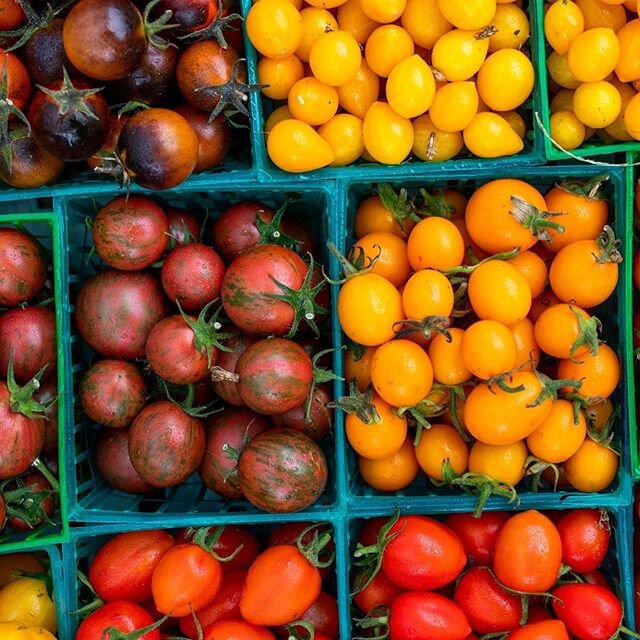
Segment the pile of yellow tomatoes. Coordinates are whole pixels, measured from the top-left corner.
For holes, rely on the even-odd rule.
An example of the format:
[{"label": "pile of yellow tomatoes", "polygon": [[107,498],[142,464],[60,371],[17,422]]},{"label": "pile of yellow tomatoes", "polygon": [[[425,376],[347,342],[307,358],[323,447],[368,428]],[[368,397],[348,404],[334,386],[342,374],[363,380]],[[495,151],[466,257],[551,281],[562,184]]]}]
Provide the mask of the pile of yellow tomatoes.
[{"label": "pile of yellow tomatoes", "polygon": [[344,367],[351,393],[338,403],[346,412],[346,437],[358,456],[361,476],[377,490],[397,491],[411,484],[421,471],[435,483],[476,489],[482,494],[515,495],[513,487],[527,475],[586,492],[601,491],[614,482],[619,458],[611,443],[615,411],[610,398],[618,386],[621,372],[617,353],[602,340],[600,323],[592,310],[607,301],[616,289],[622,257],[608,221],[608,201],[601,196],[602,175],[588,182],[570,181],[550,188],[544,196],[535,186],[516,179],[496,179],[477,188],[468,199],[456,190],[395,194],[387,184],[359,204],[354,218],[355,243],[350,253],[338,299],[338,317],[349,344]]},{"label": "pile of yellow tomatoes", "polygon": [[512,155],[521,152],[527,125],[517,110],[529,98],[534,86],[534,68],[524,48],[530,36],[530,27],[527,13],[513,0],[304,0],[257,0],[247,14],[246,27],[249,38],[261,56],[258,65],[258,81],[263,84],[262,93],[279,105],[266,121],[267,149],[272,162],[285,171],[302,172],[329,166],[344,166],[361,159],[392,165],[402,163],[412,154],[422,161],[446,161],[467,150],[478,157],[489,158]]},{"label": "pile of yellow tomatoes", "polygon": [[555,142],[567,150],[576,149],[596,134],[606,144],[640,139],[640,19],[638,15],[640,4],[637,0],[557,0],[545,5],[544,29],[547,42],[551,49],[547,62],[552,94],[551,107],[550,133]]}]

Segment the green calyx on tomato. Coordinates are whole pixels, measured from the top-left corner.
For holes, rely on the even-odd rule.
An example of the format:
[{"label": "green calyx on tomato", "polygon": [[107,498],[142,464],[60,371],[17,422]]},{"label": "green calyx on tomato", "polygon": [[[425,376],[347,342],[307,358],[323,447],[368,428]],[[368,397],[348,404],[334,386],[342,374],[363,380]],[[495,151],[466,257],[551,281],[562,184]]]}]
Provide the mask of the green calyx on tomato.
[{"label": "green calyx on tomato", "polygon": [[170,42],[163,38],[158,36],[159,33],[178,27],[178,23],[169,23],[174,13],[170,10],[166,10],[155,20],[150,20],[150,15],[155,6],[162,0],[151,0],[145,7],[142,17],[143,17],[144,29],[149,43],[158,49],[163,50],[170,46]]},{"label": "green calyx on tomato", "polygon": [[[16,517],[23,521],[29,526],[33,528],[41,523],[53,524],[49,516],[42,506],[43,501],[49,497],[57,494],[57,488],[52,488],[39,491],[35,491],[23,482],[20,476],[16,478],[5,481],[0,484],[0,498],[4,500],[7,518]],[[11,483],[16,484],[16,487],[12,489],[6,489],[7,485]],[[58,484],[54,477],[54,483]]]},{"label": "green calyx on tomato", "polygon": [[259,215],[262,211],[257,211],[255,217],[255,225],[261,235],[257,245],[268,244],[279,245],[294,250],[297,243],[296,239],[286,234],[282,229],[282,219],[290,201],[288,198],[281,207],[276,212],[270,221],[266,221]]},{"label": "green calyx on tomato", "polygon": [[[335,551],[331,550],[328,546],[332,541],[332,537],[329,531],[321,532],[321,528],[316,524],[312,524],[304,529],[299,535],[296,542],[296,546],[299,551],[311,565],[319,569],[328,567],[332,565],[335,559]],[[305,543],[304,538],[313,533],[311,540]],[[325,557],[321,559],[323,553]]]},{"label": "green calyx on tomato", "polygon": [[365,617],[355,621],[355,626],[369,633],[373,633],[373,636],[369,635],[362,636],[354,636],[353,640],[366,640],[372,637],[383,640],[389,637],[390,630],[389,626],[390,620],[390,609],[386,606],[378,606],[369,611]]},{"label": "green calyx on tomato", "polygon": [[541,483],[543,473],[548,470],[552,473],[554,478],[553,485],[553,491],[557,491],[557,487],[560,477],[560,469],[558,465],[541,459],[534,456],[530,455],[525,462],[525,476],[532,478],[531,490],[536,493]]},{"label": "green calyx on tomato", "polygon": [[326,407],[333,408],[337,408],[348,414],[355,414],[363,423],[368,424],[379,423],[381,419],[375,406],[372,401],[373,395],[373,388],[370,384],[365,391],[361,392],[358,387],[356,380],[351,380],[349,384],[349,395],[340,398],[334,402],[329,403]]},{"label": "green calyx on tomato", "polygon": [[511,196],[512,209],[508,213],[518,222],[540,240],[550,242],[551,238],[547,230],[552,229],[559,233],[564,233],[565,229],[563,226],[550,220],[551,217],[558,217],[566,214],[562,212],[553,213],[545,211],[540,211],[535,207],[518,196]]},{"label": "green calyx on tomato", "polygon": [[14,373],[13,358],[13,354],[10,352],[7,373],[7,377],[6,382],[9,393],[9,402],[11,411],[15,413],[20,413],[29,418],[45,418],[45,412],[49,405],[44,405],[33,398],[33,394],[40,388],[40,381],[46,370],[47,365],[41,368],[31,380],[21,387],[16,382]]},{"label": "green calyx on tomato", "polygon": [[[367,259],[363,247],[355,246],[350,253],[349,257],[345,257],[332,242],[327,242],[327,247],[329,251],[339,262],[342,268],[343,274],[343,279],[335,280],[326,279],[331,285],[341,285],[353,278],[363,275],[368,274],[373,268],[378,259],[378,255]],[[378,250],[380,255],[381,249]]]},{"label": "green calyx on tomato", "polygon": [[558,185],[560,189],[576,196],[590,200],[603,200],[607,198],[601,193],[602,186],[611,178],[608,174],[600,174],[591,178],[587,181],[577,180],[564,180]]},{"label": "green calyx on tomato", "polygon": [[408,193],[406,189],[402,189],[397,194],[389,184],[378,184],[376,191],[384,207],[390,211],[398,224],[401,230],[403,230],[405,221],[410,220],[417,222],[421,219],[417,212],[417,208],[414,201],[408,197]]},{"label": "green calyx on tomato", "polygon": [[26,44],[33,34],[40,29],[48,26],[55,16],[66,10],[76,0],[65,0],[55,4],[48,3],[44,6],[42,14],[37,13],[29,0],[15,0],[25,14],[26,18],[25,23],[18,28],[13,30],[0,32],[0,37],[10,39],[17,38],[16,42],[4,49],[5,52],[11,52],[21,47]]},{"label": "green calyx on tomato", "polygon": [[224,5],[222,0],[218,0],[217,13],[213,21],[207,26],[192,32],[177,37],[182,41],[188,43],[193,43],[198,41],[215,39],[222,48],[226,49],[228,45],[224,36],[225,29],[234,30],[238,28],[232,24],[233,22],[242,21],[243,17],[239,14],[235,13],[224,15]]},{"label": "green calyx on tomato", "polygon": [[190,528],[185,531],[185,539],[186,541],[198,546],[211,555],[217,560],[222,563],[228,562],[232,560],[241,552],[244,547],[242,543],[230,554],[226,556],[221,556],[213,550],[220,539],[225,529],[224,525],[215,527],[210,527]]},{"label": "green calyx on tomato", "polygon": [[451,342],[451,335],[448,330],[450,326],[449,317],[437,316],[428,316],[421,320],[413,320],[405,319],[395,323],[393,328],[397,338],[401,338],[417,333],[427,339],[429,339],[435,335],[440,334],[444,335],[448,342]]},{"label": "green calyx on tomato", "polygon": [[575,352],[582,347],[586,347],[590,355],[594,356],[597,354],[599,345],[598,334],[602,329],[602,323],[597,317],[593,316],[587,319],[582,314],[577,312],[574,306],[569,307],[574,314],[578,322],[579,334],[570,349],[570,358],[572,362],[581,362],[573,357]]}]

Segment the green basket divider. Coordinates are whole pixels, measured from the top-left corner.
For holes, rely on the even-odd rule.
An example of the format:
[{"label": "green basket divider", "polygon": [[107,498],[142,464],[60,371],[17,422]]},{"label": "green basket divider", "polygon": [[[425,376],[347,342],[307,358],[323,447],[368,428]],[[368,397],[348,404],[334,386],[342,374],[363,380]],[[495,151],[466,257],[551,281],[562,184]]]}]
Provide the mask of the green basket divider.
[{"label": "green basket divider", "polygon": [[[633,418],[633,384],[630,374],[632,343],[631,320],[631,261],[630,228],[625,209],[625,172],[618,167],[607,172],[610,177],[605,190],[610,204],[610,221],[617,237],[624,239],[623,252],[624,260],[621,266],[619,284],[611,298],[594,311],[604,320],[604,337],[620,356],[622,373],[621,382],[612,399],[623,410],[615,428],[616,442],[622,453],[617,477],[608,489],[600,493],[583,493],[573,490],[544,491],[532,492],[526,482],[519,485],[520,507],[544,509],[590,507],[619,507],[630,503],[632,486],[631,462],[629,447]],[[350,514],[397,506],[415,512],[449,511],[454,512],[472,511],[477,498],[447,487],[437,488],[421,476],[406,489],[396,492],[383,492],[372,489],[360,478],[356,456],[347,442],[346,465]],[[588,179],[603,172],[600,168],[588,165],[563,165],[556,166],[516,168],[506,170],[456,171],[444,176],[400,178],[389,183],[396,189],[405,188],[411,192],[423,187],[429,189],[456,188],[469,195],[475,187],[497,178],[519,178],[545,191],[554,184],[565,178]],[[353,218],[357,203],[373,192],[372,180],[353,179],[342,182],[342,235],[338,247],[343,254],[353,241]],[[502,498],[492,497],[487,504],[494,509],[514,509],[518,506]],[[344,430],[344,418],[340,411],[336,416],[336,429]],[[339,363],[338,370],[343,372],[343,364]]]},{"label": "green basket divider", "polygon": [[[515,155],[494,159],[484,159],[473,156],[464,156],[444,162],[425,162],[418,160],[410,160],[398,166],[393,166],[363,162],[344,167],[330,167],[299,174],[288,173],[276,167],[268,157],[264,133],[264,124],[268,116],[274,109],[274,102],[266,98],[259,92],[250,92],[251,138],[253,150],[253,159],[261,181],[293,179],[305,180],[319,178],[346,179],[358,177],[364,180],[391,180],[405,177],[437,175],[459,169],[475,170],[485,168],[499,171],[512,167],[544,164],[544,140],[542,132],[535,124],[535,113],[541,112],[544,95],[540,78],[537,72],[532,97],[520,109],[527,125],[527,131],[524,150]],[[532,0],[525,0],[522,4],[529,16],[531,29],[530,45],[532,62],[544,54],[544,36],[540,39],[541,30],[536,27],[539,16],[534,7],[539,3]],[[258,82],[257,73],[258,53],[244,31],[248,81],[251,85]],[[246,16],[252,5],[252,0],[240,0],[242,16]]]},{"label": "green basket divider", "polygon": [[545,128],[539,132],[542,136],[546,160],[553,161],[587,158],[636,150],[640,150],[640,143],[636,141],[620,142],[613,144],[607,144],[599,140],[593,141],[595,136],[578,148],[567,152],[560,149],[552,140],[550,134],[550,107],[549,84],[550,78],[547,69],[546,60],[551,48],[547,46],[544,31],[544,2],[533,2],[535,18],[532,22],[532,28],[536,29],[536,39],[539,46],[535,49],[534,62],[536,69],[536,74],[540,83],[540,100],[539,121],[536,117],[536,129],[540,129],[540,125]]},{"label": "green basket divider", "polygon": [[[85,217],[93,217],[98,208],[110,200],[109,196],[101,195],[94,198],[84,197],[55,198],[54,207],[64,222],[68,248],[64,268],[67,278],[64,284],[69,291],[70,304],[66,316],[71,345],[71,355],[66,372],[70,401],[65,454],[71,462],[67,488],[70,518],[74,521],[96,523],[120,522],[145,523],[170,517],[188,519],[196,524],[208,523],[212,517],[226,521],[251,516],[257,523],[265,514],[244,501],[228,501],[207,490],[196,473],[181,485],[146,496],[132,495],[114,490],[101,478],[90,454],[97,427],[83,415],[75,392],[81,375],[95,355],[79,336],[75,328],[73,302],[82,283],[95,272],[85,258],[92,247],[91,233],[85,222]],[[332,278],[337,278],[338,265],[326,249],[327,241],[337,242],[339,217],[338,194],[333,182],[283,182],[273,186],[254,182],[228,182],[211,184],[206,188],[189,184],[160,196],[162,201],[174,206],[181,206],[193,211],[208,211],[210,218],[214,218],[229,205],[245,200],[257,200],[277,208],[291,196],[290,211],[309,224],[321,249],[322,259]],[[346,501],[346,490],[338,489],[345,480],[343,431],[334,428],[335,441],[329,439],[324,446],[330,469],[330,476],[325,493],[316,503],[301,513],[292,514],[290,520],[321,518]],[[332,313],[332,337],[340,336],[336,315]],[[332,301],[335,308],[338,291],[332,291]],[[334,366],[339,366],[339,354],[334,352]]]},{"label": "green basket divider", "polygon": [[[609,516],[612,532],[609,552],[600,568],[622,600],[624,611],[624,625],[635,630],[634,617],[634,577],[631,540],[633,535],[632,508],[628,505],[623,507],[605,507]],[[377,506],[364,513],[352,516],[347,526],[349,560],[351,569],[350,584],[354,577],[353,564],[353,553],[356,549],[357,537],[366,520],[373,517],[392,517],[396,511],[390,506]],[[434,510],[417,509],[404,504],[400,509],[401,515],[413,514],[430,516],[440,520],[452,512],[444,505]],[[566,505],[558,503],[554,506],[544,506],[545,510],[563,509]],[[347,638],[354,637],[353,621],[350,619],[349,635],[343,636]],[[493,504],[487,509],[493,511],[502,511],[501,506]],[[518,511],[526,510],[522,504]],[[527,508],[536,509],[534,505]]]},{"label": "green basket divider", "polygon": [[0,553],[5,553],[33,549],[66,541],[69,534],[67,499],[67,469],[64,442],[68,412],[67,400],[69,395],[65,375],[67,359],[65,321],[66,300],[63,285],[65,278],[63,270],[63,250],[64,244],[61,225],[55,214],[49,211],[39,211],[32,213],[15,213],[0,215],[0,227],[17,227],[30,233],[47,250],[52,268],[55,302],[57,357],[57,368],[56,372],[58,395],[57,409],[58,427],[58,478],[60,489],[58,505],[53,517],[54,525],[46,525],[29,532],[10,532],[0,534]]},{"label": "green basket divider", "polygon": [[[172,518],[150,522],[141,520],[135,523],[95,525],[73,528],[69,542],[63,545],[62,552],[65,580],[63,601],[64,605],[59,614],[60,622],[65,632],[60,634],[60,640],[72,640],[75,636],[76,631],[81,618],[70,613],[79,608],[79,584],[76,573],[78,569],[87,574],[88,564],[99,548],[115,535],[127,531],[135,531],[157,529],[174,530],[191,526],[214,526],[224,524],[235,524],[248,527],[263,540],[276,526],[296,520],[288,515],[263,514],[259,516],[244,514],[222,522],[216,514],[211,514],[207,520],[187,520]],[[335,573],[323,582],[323,590],[327,590],[337,598],[340,620],[340,638],[348,639],[349,611],[349,590],[348,586],[349,556],[347,546],[346,516],[342,509],[335,509],[324,514],[306,513],[308,522],[326,523],[332,526],[336,551]]]}]

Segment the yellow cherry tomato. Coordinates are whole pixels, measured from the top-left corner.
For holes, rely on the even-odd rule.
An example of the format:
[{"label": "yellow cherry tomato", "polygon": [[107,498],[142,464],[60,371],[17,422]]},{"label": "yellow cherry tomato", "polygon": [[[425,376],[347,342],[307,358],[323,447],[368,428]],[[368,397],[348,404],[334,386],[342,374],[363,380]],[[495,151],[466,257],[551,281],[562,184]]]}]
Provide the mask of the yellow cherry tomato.
[{"label": "yellow cherry tomato", "polygon": [[478,73],[477,82],[478,91],[483,101],[492,109],[496,111],[508,111],[516,108],[523,104],[532,92],[534,84],[534,70],[530,59],[520,51],[513,49],[503,49],[492,54],[486,59]]},{"label": "yellow cherry tomato", "polygon": [[603,445],[597,443],[587,437],[576,453],[564,463],[563,468],[567,479],[573,488],[583,492],[598,492],[604,490],[614,481],[619,465],[619,459],[615,452]]},{"label": "yellow cherry tomato", "polygon": [[478,113],[467,127],[463,131],[464,142],[471,153],[483,158],[493,158],[517,154],[525,147],[523,141],[504,118],[497,114],[488,112]]},{"label": "yellow cherry tomato", "polygon": [[603,81],[584,83],[577,88],[574,95],[574,113],[583,124],[595,128],[603,128],[612,124],[620,114],[622,106],[622,99],[620,94],[613,84]]},{"label": "yellow cherry tomato", "polygon": [[350,278],[341,288],[338,297],[338,316],[342,329],[349,338],[359,344],[366,346],[378,346],[395,338],[394,326],[403,319],[403,312],[401,294],[388,280],[376,274],[368,273]]},{"label": "yellow cherry tomato", "polygon": [[615,32],[609,28],[593,28],[585,31],[576,37],[570,45],[567,56],[569,68],[574,77],[581,82],[597,82],[605,79],[614,71],[620,58],[620,44]]},{"label": "yellow cherry tomato", "polygon": [[387,80],[386,87],[386,95],[389,105],[402,116],[410,119],[424,114],[432,104],[436,91],[436,86],[432,71],[428,64],[419,55],[414,55],[399,62],[392,70]]},{"label": "yellow cherry tomato", "polygon": [[640,93],[638,93],[630,100],[624,113],[624,120],[625,126],[631,137],[635,140],[640,140]]},{"label": "yellow cherry tomato", "polygon": [[429,115],[434,126],[442,131],[450,133],[462,131],[473,119],[477,115],[479,98],[475,82],[469,81],[449,82],[437,90],[429,111]]},{"label": "yellow cherry tomato", "polygon": [[530,289],[532,297],[535,298],[542,294],[546,286],[548,277],[548,269],[546,263],[539,255],[532,251],[527,250],[521,252],[513,258],[506,261],[516,268],[525,278]]},{"label": "yellow cherry tomato", "polygon": [[550,105],[550,110],[552,114],[563,110],[573,111],[573,105],[574,91],[567,89],[562,89],[554,95]]},{"label": "yellow cherry tomato", "polygon": [[411,439],[407,438],[400,449],[389,457],[378,460],[370,460],[363,457],[359,457],[359,469],[363,479],[370,486],[379,491],[399,491],[410,485],[418,475],[419,469],[414,446]]},{"label": "yellow cherry tomato", "polygon": [[428,217],[421,220],[414,228],[409,236],[407,244],[407,249],[410,265],[416,271],[427,269],[445,270],[459,266],[463,263],[465,248],[463,239],[459,230],[453,222],[444,218],[436,217]]},{"label": "yellow cherry tomato", "polygon": [[294,84],[289,92],[288,101],[289,108],[294,118],[313,126],[324,124],[333,118],[338,109],[338,96],[335,88],[324,84],[314,77],[305,77]]},{"label": "yellow cherry tomato", "polygon": [[512,370],[516,365],[517,353],[515,339],[511,331],[504,324],[491,320],[479,320],[470,325],[463,334],[460,347],[463,363],[466,369],[479,378],[485,380]]},{"label": "yellow cherry tomato", "polygon": [[500,113],[504,120],[506,120],[511,127],[521,139],[524,139],[527,130],[526,128],[526,124],[522,116],[516,111],[508,111],[506,112]]},{"label": "yellow cherry tomato", "polygon": [[497,6],[495,15],[491,21],[491,25],[498,31],[490,37],[489,46],[489,52],[492,53],[505,48],[520,49],[525,45],[530,36],[530,26],[528,16],[520,7],[515,4],[506,4]]},{"label": "yellow cherry tomato", "polygon": [[354,220],[354,231],[356,238],[361,238],[369,233],[382,231],[392,233],[397,236],[404,239],[414,226],[414,222],[409,218],[405,216],[403,211],[394,209],[392,205],[382,199],[380,195],[376,194],[361,201],[358,205]]},{"label": "yellow cherry tomato", "polygon": [[414,54],[414,44],[408,32],[404,29],[396,25],[385,25],[377,28],[370,36],[365,47],[365,57],[368,65],[374,73],[381,77],[388,77],[392,70],[398,63]]},{"label": "yellow cherry tomato", "polygon": [[448,82],[469,80],[479,71],[487,56],[489,45],[489,37],[481,32],[454,29],[441,36],[434,46],[432,53],[432,65],[443,74]]},{"label": "yellow cherry tomato", "polygon": [[39,627],[26,627],[23,623],[5,622],[0,622],[0,637],[4,640],[56,640],[55,636],[46,629]]},{"label": "yellow cherry tomato", "polygon": [[561,110],[551,115],[550,122],[550,134],[553,140],[560,145],[563,149],[572,150],[581,146],[584,142],[586,138],[586,130],[585,126],[578,118],[573,111]]},{"label": "yellow cherry tomato", "polygon": [[619,60],[615,68],[615,72],[618,78],[622,82],[632,82],[640,79],[640,19],[636,19],[627,23],[623,28],[618,31],[617,35],[620,46],[620,55]]},{"label": "yellow cherry tomato", "polygon": [[567,89],[575,89],[580,85],[580,81],[576,79],[571,70],[568,63],[568,54],[559,54],[553,51],[547,59],[547,67],[549,74],[554,82],[561,87]]},{"label": "yellow cherry tomato", "polygon": [[313,43],[310,52],[309,63],[314,76],[323,83],[332,86],[337,86],[345,84],[354,78],[360,66],[362,58],[358,43],[349,32],[341,31],[333,31],[320,34]]},{"label": "yellow cherry tomato", "polygon": [[481,29],[489,25],[496,12],[496,0],[438,0],[438,5],[442,13],[449,22],[459,29],[474,30]]},{"label": "yellow cherry tomato", "polygon": [[406,318],[412,320],[422,320],[431,316],[438,316],[447,318],[451,315],[454,305],[454,292],[449,280],[439,271],[432,269],[424,269],[414,273],[408,280],[402,291],[403,306]]},{"label": "yellow cherry tomato", "polygon": [[57,618],[55,604],[48,595],[45,583],[38,579],[23,577],[16,580],[7,585],[0,590],[0,621],[20,623],[29,627],[42,627],[54,634],[57,630]]},{"label": "yellow cherry tomato", "polygon": [[348,0],[305,0],[305,2],[315,8],[329,9],[333,9],[340,6]]},{"label": "yellow cherry tomato", "polygon": [[267,118],[265,122],[265,133],[268,134],[272,130],[275,125],[284,120],[294,119],[294,117],[289,109],[288,105],[283,105],[274,110]]},{"label": "yellow cherry tomato", "polygon": [[472,374],[465,365],[461,346],[465,330],[455,327],[448,330],[450,341],[445,334],[437,334],[431,342],[428,349],[428,353],[432,362],[434,373],[434,378],[438,383],[448,385],[454,385],[461,384],[468,381],[472,376]]},{"label": "yellow cherry tomato", "polygon": [[512,333],[516,344],[516,362],[515,367],[523,371],[532,371],[537,365],[540,359],[540,349],[535,340],[534,326],[532,321],[527,317],[509,327]]},{"label": "yellow cherry tomato", "polygon": [[617,32],[620,29],[627,23],[627,17],[623,6],[609,5],[598,0],[575,0],[575,1],[583,16],[585,29],[604,27],[610,28]]},{"label": "yellow cherry tomato", "polygon": [[382,276],[398,288],[405,284],[411,272],[411,268],[407,255],[407,245],[403,239],[392,233],[385,231],[376,231],[360,237],[353,247],[353,255],[365,257],[365,265],[372,264],[370,272]]},{"label": "yellow cherry tomato", "polygon": [[354,346],[347,349],[344,359],[344,375],[347,382],[355,381],[360,391],[364,392],[371,383],[371,364],[373,356],[377,347],[368,347]]},{"label": "yellow cherry tomato", "polygon": [[251,42],[260,53],[271,58],[286,58],[294,54],[302,41],[303,35],[303,28],[302,19],[298,10],[288,0],[261,0],[253,5],[247,15],[245,23],[247,34]]},{"label": "yellow cherry tomato", "polygon": [[400,18],[406,6],[406,0],[360,0],[362,11],[371,19],[378,23],[385,24],[394,22]]},{"label": "yellow cherry tomato", "polygon": [[286,58],[276,59],[262,57],[258,62],[257,70],[258,76],[258,82],[265,85],[261,90],[264,95],[275,100],[282,100],[286,99],[291,89],[296,82],[304,77],[304,69],[301,61],[297,56],[293,55]]},{"label": "yellow cherry tomato", "polygon": [[612,83],[621,95],[621,108],[620,113],[614,122],[605,128],[606,132],[617,141],[630,141],[633,139],[628,131],[624,121],[624,115],[629,104],[636,94],[636,92],[630,85],[613,78]]},{"label": "yellow cherry tomato", "polygon": [[416,45],[426,49],[432,49],[439,38],[452,29],[452,25],[444,16],[439,8],[437,0],[407,0],[406,7],[401,17],[401,25],[409,33]]},{"label": "yellow cherry tomato", "polygon": [[370,18],[364,13],[360,4],[360,0],[349,0],[340,6],[337,11],[337,21],[339,29],[351,33],[359,44],[364,45],[371,34],[380,24]]},{"label": "yellow cherry tomato", "polygon": [[417,158],[427,162],[443,162],[455,157],[461,152],[464,146],[463,138],[460,132],[447,133],[434,126],[429,114],[425,114],[413,120],[414,136],[412,151]]},{"label": "yellow cherry tomato", "polygon": [[396,339],[388,342],[378,347],[372,361],[371,375],[373,387],[380,397],[391,405],[397,407],[413,406],[422,401],[430,391],[433,383],[433,368],[429,356],[418,344],[406,339]]},{"label": "yellow cherry tomato", "polygon": [[296,51],[297,57],[304,62],[308,62],[312,46],[318,36],[328,31],[333,31],[338,30],[338,24],[335,17],[326,9],[317,8],[314,6],[303,9],[300,13],[302,20],[303,35],[302,40]]},{"label": "yellow cherry tomato", "polygon": [[445,462],[449,462],[454,471],[459,475],[463,474],[467,469],[469,453],[467,445],[454,426],[444,424],[433,424],[430,428],[422,431],[415,452],[418,463],[423,472],[436,481],[442,481],[442,467]]},{"label": "yellow cherry tomato", "polygon": [[399,115],[386,102],[376,101],[368,110],[363,121],[363,133],[365,149],[376,161],[386,164],[394,165],[403,162],[411,151],[413,144],[413,129],[411,121]]},{"label": "yellow cherry tomato", "polygon": [[334,153],[331,147],[310,125],[295,119],[288,119],[277,123],[271,130],[267,138],[267,149],[270,158],[274,164],[285,171],[294,172],[306,172],[330,165],[335,159]]},{"label": "yellow cherry tomato", "polygon": [[544,28],[547,41],[556,52],[560,54],[566,54],[571,44],[575,39],[579,35],[584,31],[584,18],[581,11],[576,3],[571,0],[563,0],[551,4],[544,18]]},{"label": "yellow cherry tomato", "polygon": [[528,455],[526,444],[522,440],[513,444],[507,445],[491,445],[476,441],[470,449],[468,468],[470,472],[483,474],[496,480],[515,486],[523,479],[525,471],[525,465]]},{"label": "yellow cherry tomato", "polygon": [[337,88],[339,99],[340,107],[346,111],[362,120],[365,116],[370,106],[377,101],[379,94],[379,78],[371,69],[363,58],[361,65],[353,79]]},{"label": "yellow cherry tomato", "polygon": [[335,157],[330,166],[345,166],[353,162],[359,158],[364,150],[363,129],[363,125],[362,120],[350,114],[341,113],[336,115],[326,123],[321,126],[318,130],[319,135],[332,147]]}]

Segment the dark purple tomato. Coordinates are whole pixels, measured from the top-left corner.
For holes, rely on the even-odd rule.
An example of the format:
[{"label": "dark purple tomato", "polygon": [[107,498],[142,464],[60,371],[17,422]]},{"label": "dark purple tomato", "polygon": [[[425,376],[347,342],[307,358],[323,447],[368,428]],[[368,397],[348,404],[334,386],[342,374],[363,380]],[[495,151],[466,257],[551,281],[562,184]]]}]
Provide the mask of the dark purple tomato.
[{"label": "dark purple tomato", "polygon": [[44,377],[51,376],[56,369],[57,358],[56,337],[56,320],[54,312],[45,307],[35,306],[14,308],[0,315],[0,375],[6,376],[10,358],[12,358],[15,378],[19,384],[25,384],[37,374],[39,370],[46,366]]},{"label": "dark purple tomato", "polygon": [[[236,370],[237,363],[244,351],[252,344],[256,342],[256,338],[238,332],[238,334],[227,339],[223,343],[230,351],[220,350],[217,361],[217,366],[225,371],[234,374]],[[223,379],[218,380],[214,377],[213,388],[218,396],[226,403],[236,406],[244,406],[245,404],[238,391],[236,382],[224,379],[226,376],[222,376]],[[229,330],[235,332],[234,327]]]},{"label": "dark purple tomato", "polygon": [[291,340],[280,338],[260,340],[247,348],[238,361],[236,371],[239,377],[237,385],[238,391],[247,406],[257,412],[269,415],[281,414],[302,404],[310,393],[313,376],[313,369],[311,360],[303,348]]},{"label": "dark purple tomato", "polygon": [[146,494],[151,492],[156,488],[143,480],[131,463],[128,446],[129,438],[129,432],[128,428],[111,429],[105,428],[98,433],[94,447],[94,459],[99,472],[106,482],[114,489],[128,493],[139,494]]},{"label": "dark purple tomato", "polygon": [[173,12],[171,22],[177,24],[176,32],[180,34],[185,34],[202,29],[210,24],[215,18],[217,14],[217,2],[214,0],[161,0],[158,6],[158,11],[164,11],[169,10]]},{"label": "dark purple tomato", "polygon": [[315,441],[320,441],[329,434],[332,422],[332,410],[326,406],[332,400],[332,396],[326,387],[322,386],[315,386],[312,391],[312,396],[308,418],[306,418],[306,409],[307,401],[275,418],[276,425],[283,428],[293,429],[304,433]]},{"label": "dark purple tomato", "polygon": [[144,357],[145,353],[145,345],[148,335],[155,324],[168,314],[168,306],[158,279],[152,274],[145,272],[125,272],[114,270],[107,270],[94,276],[84,283],[76,301],[76,323],[81,336],[93,349],[105,357],[131,359]]},{"label": "dark purple tomato", "polygon": [[144,407],[146,402],[147,388],[143,376],[137,367],[131,363],[123,360],[110,359],[97,361],[84,373],[79,386],[79,399],[84,411],[90,419],[104,426],[115,428],[127,427]]},{"label": "dark purple tomato", "polygon": [[206,424],[207,432],[206,452],[199,470],[203,483],[211,490],[229,499],[237,500],[242,499],[243,495],[238,485],[237,474],[237,467],[240,454],[248,442],[259,433],[272,427],[273,423],[270,418],[247,409],[228,407],[222,412],[209,417]]},{"label": "dark purple tomato", "polygon": [[158,401],[148,405],[136,418],[129,430],[129,452],[133,466],[143,479],[153,486],[161,488],[178,485],[188,478],[199,466],[205,453],[206,437],[204,427],[199,419],[187,415],[181,408],[169,401]]},{"label": "dark purple tomato", "polygon": [[140,196],[121,196],[107,203],[98,212],[92,224],[92,238],[96,251],[105,263],[114,268],[127,271],[143,269],[158,261],[167,247],[169,226],[165,213],[160,206],[148,198]]},{"label": "dark purple tomato", "polygon": [[14,306],[31,299],[43,285],[47,276],[47,267],[44,254],[39,244],[27,233],[14,228],[2,227],[0,231],[0,306]]},{"label": "dark purple tomato", "polygon": [[[173,315],[163,319],[154,326],[148,336],[145,348],[146,357],[153,372],[165,380],[174,384],[187,385],[200,381],[207,376],[210,366],[215,365],[217,354],[216,348],[211,346],[209,359],[206,346],[196,347],[196,335],[193,330],[181,315]],[[196,318],[190,318],[194,323]]]},{"label": "dark purple tomato", "polygon": [[263,239],[256,225],[257,216],[266,223],[270,223],[274,216],[273,209],[261,203],[253,201],[245,201],[233,205],[224,211],[214,223],[212,231],[213,245],[226,262],[230,262],[243,251],[258,244]]},{"label": "dark purple tomato", "polygon": [[247,445],[240,456],[238,471],[239,486],[247,500],[259,508],[269,512],[290,513],[306,508],[315,502],[321,495],[327,483],[328,471],[326,460],[322,451],[315,442],[300,432],[286,429],[269,429],[254,437]]},{"label": "dark purple tomato", "polygon": [[63,80],[63,66],[70,73],[75,72],[65,53],[63,43],[63,33],[64,19],[56,17],[49,24],[38,29],[29,39],[21,50],[24,63],[34,84],[50,87]]},{"label": "dark purple tomato", "polygon": [[197,242],[176,247],[167,256],[161,269],[161,282],[166,294],[170,300],[179,302],[184,311],[200,311],[210,302],[219,298],[223,280],[225,268],[222,260],[215,250],[203,244]]}]

